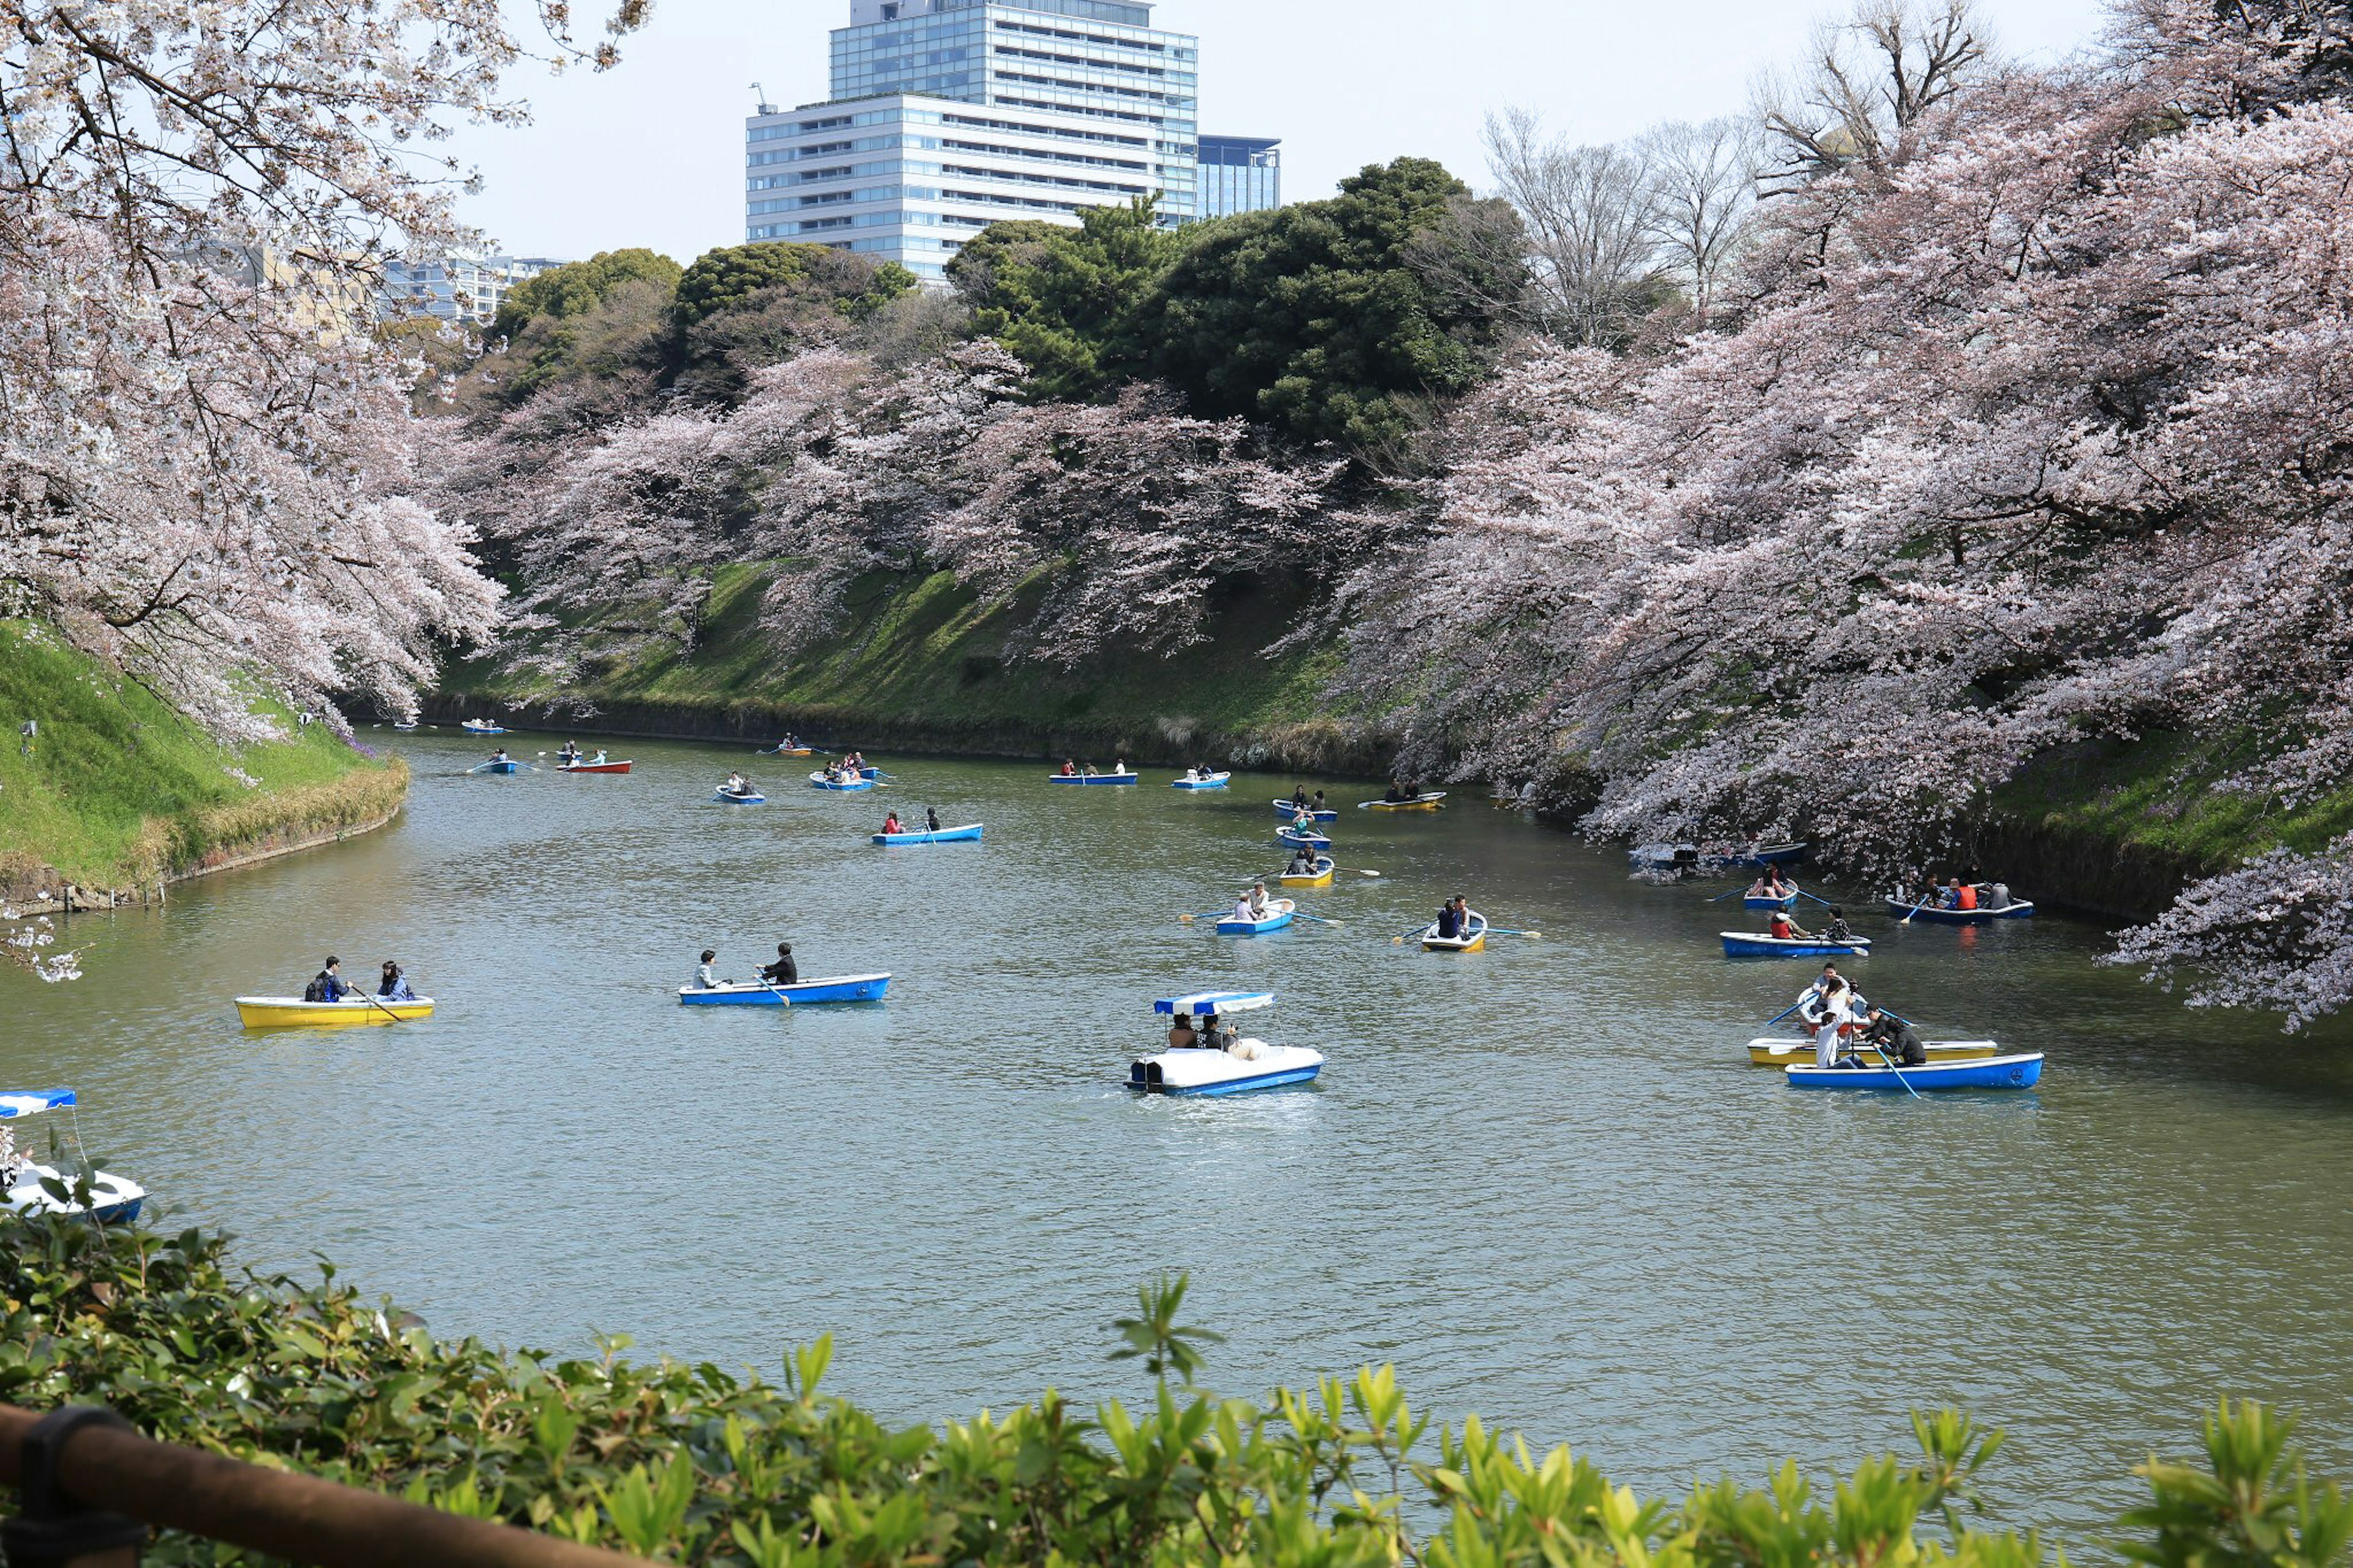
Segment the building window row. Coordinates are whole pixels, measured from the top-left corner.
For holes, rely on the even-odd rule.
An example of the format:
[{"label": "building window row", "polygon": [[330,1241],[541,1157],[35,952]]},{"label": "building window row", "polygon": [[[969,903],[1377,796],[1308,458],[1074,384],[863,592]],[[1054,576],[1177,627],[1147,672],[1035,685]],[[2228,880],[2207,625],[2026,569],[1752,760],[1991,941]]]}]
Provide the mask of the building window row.
[{"label": "building window row", "polygon": [[1024,108],[1058,113],[1116,120],[1159,128],[1167,123],[1164,116],[1124,110],[1092,105],[1065,103],[1000,95],[997,101],[1005,107]]},{"label": "building window row", "polygon": [[1131,196],[1145,194],[1148,187],[1139,184],[1119,184],[967,165],[944,164],[940,171],[944,174],[1029,184],[1045,185],[1064,189],[1094,191]]},{"label": "building window row", "polygon": [[1154,144],[1146,139],[1109,132],[1044,126],[958,114],[944,114],[941,119],[947,124],[1071,140],[1108,142],[1122,146],[1145,148]]},{"label": "building window row", "polygon": [[1167,93],[1109,80],[1074,79],[1065,76],[1050,76],[1007,68],[999,65],[989,73],[996,80],[1022,82],[1036,86],[1080,93],[1114,95],[1124,98],[1164,104],[1176,101]]},{"label": "building window row", "polygon": [[997,157],[1144,173],[1148,167],[1144,162],[1109,158],[1040,149],[1035,150],[1006,145],[944,138],[939,144],[948,150],[984,153]]},{"label": "building window row", "polygon": [[[1010,20],[1000,16],[992,19],[991,27],[999,32],[1019,34],[1093,47],[1165,54],[1172,52],[1166,41],[1150,34],[1119,37],[1083,32]],[[1184,58],[1189,52],[1179,48],[1174,52],[1176,58]]]},{"label": "building window row", "polygon": [[1000,42],[993,47],[992,53],[999,58],[1011,58],[1076,68],[1126,71],[1132,74],[1155,78],[1165,77],[1168,72],[1158,67],[1116,59],[1063,55]]}]

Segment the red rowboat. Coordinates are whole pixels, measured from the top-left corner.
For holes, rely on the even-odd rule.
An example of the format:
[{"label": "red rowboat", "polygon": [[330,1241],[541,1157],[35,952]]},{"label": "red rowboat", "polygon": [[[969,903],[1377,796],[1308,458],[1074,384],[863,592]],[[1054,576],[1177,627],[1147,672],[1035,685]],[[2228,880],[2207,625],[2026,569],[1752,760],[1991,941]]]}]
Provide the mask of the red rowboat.
[{"label": "red rowboat", "polygon": [[567,773],[628,773],[631,770],[633,759],[598,763],[586,763],[559,764],[558,771]]}]

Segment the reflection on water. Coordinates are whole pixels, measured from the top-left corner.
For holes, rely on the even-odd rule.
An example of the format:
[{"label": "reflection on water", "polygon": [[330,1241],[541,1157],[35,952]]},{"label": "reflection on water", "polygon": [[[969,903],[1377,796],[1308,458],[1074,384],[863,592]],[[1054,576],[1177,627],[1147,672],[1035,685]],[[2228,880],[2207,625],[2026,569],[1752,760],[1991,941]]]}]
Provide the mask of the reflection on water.
[{"label": "reflection on water", "polygon": [[[892,793],[835,797],[745,750],[637,742],[631,776],[462,776],[480,747],[424,735],[412,810],[377,837],[181,889],[168,911],[77,919],[89,979],[58,988],[0,975],[5,1079],[77,1086],[95,1145],[185,1219],[230,1227],[253,1262],[299,1267],[315,1248],[449,1331],[580,1352],[594,1331],[628,1331],[644,1350],[774,1371],[787,1342],[835,1331],[839,1390],[912,1420],[1063,1390],[1085,1399],[1134,1388],[1104,1327],[1155,1269],[1191,1268],[1200,1320],[1226,1332],[1212,1380],[1239,1390],[1392,1360],[1419,1406],[1575,1443],[1622,1480],[1666,1489],[1725,1468],[1754,1479],[1785,1453],[1822,1468],[1905,1440],[1908,1406],[1958,1401],[2013,1432],[1994,1488],[2009,1519],[2085,1527],[2133,1496],[2127,1469],[2153,1448],[2186,1453],[2200,1409],[2225,1390],[2295,1405],[2324,1470],[2352,1470],[2353,1045],[2284,1038],[2261,1021],[2198,1015],[2090,960],[2101,933],[2052,918],[1974,933],[1865,917],[1864,989],[1925,1023],[2050,1052],[2039,1092],[1936,1100],[1793,1093],[1745,1062],[1740,1042],[1793,999],[1810,964],[1725,963],[1713,933],[1747,920],[1689,889],[1630,883],[1620,858],[1471,800],[1439,816],[1342,812],[1339,884],[1302,902],[1345,923],[1237,942],[1178,921],[1278,863],[1268,802],[1292,780],[1242,777],[1229,795],[1046,787],[1041,766],[903,760]],[[1129,1058],[1158,1037],[1150,998],[1209,986],[1273,986],[1282,1000],[1259,1033],[1328,1054],[1319,1086],[1215,1102],[1140,1101],[1121,1087]],[[241,1031],[233,994],[296,990],[331,948],[358,974],[396,956],[441,1006],[431,1022],[342,1033]],[[889,1003],[850,1009],[680,1009],[672,994],[707,944],[736,977],[790,938],[805,974],[894,970]],[[1428,955],[1388,941],[1458,889],[1501,923],[1542,930],[1474,956]],[[882,851],[865,842],[888,805],[988,825],[987,844]],[[747,763],[772,799],[758,810],[713,804],[712,779]]]}]

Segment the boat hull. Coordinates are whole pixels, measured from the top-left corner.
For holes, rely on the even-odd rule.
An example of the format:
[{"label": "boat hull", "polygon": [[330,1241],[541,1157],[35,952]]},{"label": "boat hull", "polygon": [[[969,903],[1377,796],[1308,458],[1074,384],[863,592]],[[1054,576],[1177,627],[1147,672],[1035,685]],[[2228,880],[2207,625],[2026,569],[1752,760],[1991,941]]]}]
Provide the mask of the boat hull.
[{"label": "boat hull", "polygon": [[1122,774],[1065,775],[1059,774],[1050,775],[1048,782],[1058,784],[1089,786],[1121,786],[1134,785],[1140,783],[1140,775],[1134,773]]},{"label": "boat hull", "polygon": [[136,1184],[100,1170],[90,1175],[90,1203],[87,1207],[69,1199],[60,1202],[39,1184],[42,1178],[56,1179],[71,1190],[72,1179],[53,1167],[35,1163],[22,1167],[17,1184],[0,1195],[0,1205],[22,1215],[47,1215],[91,1219],[102,1225],[125,1224],[138,1219],[146,1192]]},{"label": "boat hull", "polygon": [[1869,956],[1871,949],[1870,941],[1859,938],[1844,943],[1811,939],[1778,939],[1765,934],[1725,931],[1720,935],[1725,957],[1806,958],[1812,957]]},{"label": "boat hull", "polygon": [[429,998],[394,1002],[351,1000],[331,1003],[306,1002],[299,997],[237,997],[235,1002],[245,1028],[377,1025],[426,1018],[433,1015],[434,1002]]},{"label": "boat hull", "polygon": [[511,761],[492,762],[476,765],[468,771],[477,774],[512,774],[521,772],[523,766],[520,762]]},{"label": "boat hull", "polygon": [[1928,923],[1960,926],[1983,925],[1996,921],[2031,917],[2035,910],[2032,901],[2015,901],[2002,909],[1979,909],[1972,910],[1921,908],[1915,914],[1915,906],[1889,899],[1886,909],[1890,914],[1900,919],[1908,916],[1916,921]]},{"label": "boat hull", "polygon": [[1451,938],[1439,936],[1437,923],[1433,922],[1424,930],[1419,940],[1423,951],[1443,952],[1469,952],[1484,951],[1490,922],[1476,911],[1472,910],[1465,935]]},{"label": "boat hull", "polygon": [[1896,1092],[1968,1089],[2024,1089],[2038,1084],[2045,1058],[2041,1052],[1993,1056],[1980,1059],[1896,1068],[1882,1066],[1817,1068],[1810,1065],[1791,1065],[1783,1069],[1789,1088],[1810,1089],[1878,1089]]},{"label": "boat hull", "polygon": [[1778,910],[1788,912],[1793,910],[1798,900],[1798,895],[1794,892],[1785,898],[1777,899],[1769,897],[1750,895],[1743,897],[1744,909],[1753,911],[1764,911]]},{"label": "boat hull", "polygon": [[1308,874],[1281,873],[1277,879],[1280,885],[1290,887],[1329,887],[1334,879],[1335,864],[1329,857],[1319,857],[1316,862],[1317,870]]},{"label": "boat hull", "polygon": [[1319,850],[1330,848],[1332,841],[1328,836],[1311,830],[1288,827],[1278,829],[1276,840],[1279,845],[1291,848],[1304,847]]},{"label": "boat hull", "polygon": [[757,750],[754,754],[796,757],[807,757],[816,754],[813,747],[791,747],[789,748],[769,748]]},{"label": "boat hull", "polygon": [[628,773],[633,766],[633,761],[623,761],[619,763],[558,764],[558,772],[573,773]]},{"label": "boat hull", "polygon": [[504,727],[467,721],[460,724],[460,729],[466,733],[477,735],[501,735],[510,732]]},{"label": "boat hull", "polygon": [[[1815,1047],[1810,1041],[1770,1037],[1749,1040],[1747,1049],[1751,1065],[1761,1067],[1785,1067],[1794,1065],[1811,1065],[1815,1059]],[[1990,1040],[1963,1041],[1931,1041],[1923,1042],[1930,1062],[1985,1059],[2001,1053],[1998,1043]]]},{"label": "boat hull", "polygon": [[1436,811],[1441,809],[1446,792],[1432,792],[1411,800],[1400,802],[1382,801],[1359,802],[1358,809],[1391,812],[1419,811]]},{"label": "boat hull", "polygon": [[1240,919],[1229,916],[1216,921],[1216,931],[1222,935],[1243,936],[1263,934],[1282,929],[1292,924],[1295,914],[1295,905],[1292,900],[1270,900],[1268,916],[1255,921]]},{"label": "boat hull", "polygon": [[758,983],[731,984],[707,990],[682,988],[679,994],[681,1005],[708,1006],[776,1006],[882,1001],[892,976],[886,973],[868,975],[818,978],[774,988]]},{"label": "boat hull", "polygon": [[1169,1050],[1134,1060],[1128,1079],[1130,1088],[1145,1094],[1204,1097],[1229,1094],[1312,1081],[1324,1063],[1322,1054],[1305,1047],[1264,1046],[1261,1042],[1245,1040],[1238,1043],[1246,1048],[1256,1045],[1259,1053],[1253,1059],[1207,1047]]},{"label": "boat hull", "polygon": [[873,835],[871,841],[876,846],[892,847],[982,841],[983,825],[975,824],[939,831]]},{"label": "boat hull", "polygon": [[1214,791],[1227,789],[1230,782],[1230,773],[1218,773],[1200,779],[1178,779],[1172,782],[1172,788],[1184,791]]},{"label": "boat hull", "polygon": [[1276,815],[1287,823],[1295,821],[1303,810],[1313,822],[1335,822],[1338,818],[1338,810],[1328,808],[1319,810],[1312,807],[1301,807],[1287,800],[1277,800],[1272,803]]},{"label": "boat hull", "polygon": [[756,793],[735,795],[723,790],[714,791],[714,799],[723,804],[733,805],[754,805],[765,803],[765,795]]},{"label": "boat hull", "polygon": [[871,791],[876,787],[875,780],[863,776],[833,780],[828,780],[821,771],[807,775],[811,788],[832,793],[858,793]]}]

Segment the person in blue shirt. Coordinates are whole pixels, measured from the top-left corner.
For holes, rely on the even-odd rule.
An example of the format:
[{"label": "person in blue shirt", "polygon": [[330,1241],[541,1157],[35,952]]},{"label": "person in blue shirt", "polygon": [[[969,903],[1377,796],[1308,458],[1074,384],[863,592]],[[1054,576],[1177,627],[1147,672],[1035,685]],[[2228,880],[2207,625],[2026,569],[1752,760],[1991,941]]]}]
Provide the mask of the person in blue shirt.
[{"label": "person in blue shirt", "polygon": [[417,999],[404,972],[395,961],[385,960],[383,964],[381,980],[377,994],[379,999],[393,1002],[406,1002]]},{"label": "person in blue shirt", "polygon": [[329,954],[322,969],[306,987],[303,1000],[310,1002],[338,1002],[359,994],[359,991],[343,979],[340,973],[340,959]]}]

